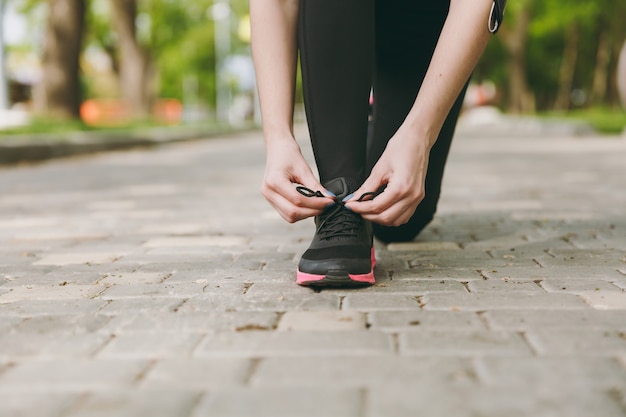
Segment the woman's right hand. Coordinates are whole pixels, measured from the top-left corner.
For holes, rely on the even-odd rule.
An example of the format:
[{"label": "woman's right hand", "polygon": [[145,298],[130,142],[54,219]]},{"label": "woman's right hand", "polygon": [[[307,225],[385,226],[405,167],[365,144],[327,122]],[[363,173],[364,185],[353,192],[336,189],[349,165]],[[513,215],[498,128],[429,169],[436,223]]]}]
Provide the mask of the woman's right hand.
[{"label": "woman's right hand", "polygon": [[266,141],[267,156],[265,173],[261,191],[266,199],[284,219],[291,223],[313,216],[321,214],[326,207],[334,201],[332,197],[320,197],[312,198],[304,196],[297,191],[294,184],[299,184],[315,191],[326,191],[315,177],[310,167],[304,158],[299,147],[293,137],[285,140]]}]

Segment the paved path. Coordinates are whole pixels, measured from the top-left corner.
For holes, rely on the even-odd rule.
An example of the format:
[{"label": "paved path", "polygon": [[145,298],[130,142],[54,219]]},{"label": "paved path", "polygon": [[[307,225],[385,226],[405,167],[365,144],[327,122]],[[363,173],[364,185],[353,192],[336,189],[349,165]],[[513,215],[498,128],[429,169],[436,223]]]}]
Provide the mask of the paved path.
[{"label": "paved path", "polygon": [[90,417],[94,416],[211,417],[414,417],[618,417],[626,414],[626,140],[617,138],[495,138],[457,137],[450,159],[439,215],[417,242],[378,248],[377,286],[364,290],[316,292],[294,285],[294,266],[313,233],[310,221],[290,226],[279,219],[258,193],[264,160],[262,142],[257,133],[235,137],[0,169],[0,417]]}]

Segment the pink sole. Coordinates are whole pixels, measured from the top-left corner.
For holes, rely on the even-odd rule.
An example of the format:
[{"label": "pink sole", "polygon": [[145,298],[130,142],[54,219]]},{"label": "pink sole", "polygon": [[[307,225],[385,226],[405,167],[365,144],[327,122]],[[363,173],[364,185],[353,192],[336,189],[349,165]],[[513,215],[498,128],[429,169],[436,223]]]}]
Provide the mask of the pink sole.
[{"label": "pink sole", "polygon": [[[349,278],[353,281],[359,283],[375,284],[375,279],[373,270],[376,265],[375,251],[372,247],[371,256],[371,262],[372,266],[370,272],[365,274],[348,274]],[[321,275],[305,273],[297,270],[296,277],[296,284],[306,285],[308,283],[312,283],[322,281],[326,278],[326,275]]]}]

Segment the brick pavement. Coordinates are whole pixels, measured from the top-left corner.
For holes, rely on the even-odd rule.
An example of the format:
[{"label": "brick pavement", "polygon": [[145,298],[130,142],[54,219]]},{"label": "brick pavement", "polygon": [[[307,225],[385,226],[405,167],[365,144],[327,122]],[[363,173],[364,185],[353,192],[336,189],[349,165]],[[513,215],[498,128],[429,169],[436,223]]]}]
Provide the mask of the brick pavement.
[{"label": "brick pavement", "polygon": [[0,169],[0,417],[178,416],[359,417],[416,416],[507,417],[610,417],[626,415],[626,166],[626,142],[623,138],[573,137],[481,137],[459,135],[452,150],[438,216],[416,242],[378,247],[377,285],[367,289],[314,291],[294,285],[294,268],[312,233],[311,221],[289,226],[279,218],[258,194],[264,159],[261,137],[254,132],[232,137]]}]

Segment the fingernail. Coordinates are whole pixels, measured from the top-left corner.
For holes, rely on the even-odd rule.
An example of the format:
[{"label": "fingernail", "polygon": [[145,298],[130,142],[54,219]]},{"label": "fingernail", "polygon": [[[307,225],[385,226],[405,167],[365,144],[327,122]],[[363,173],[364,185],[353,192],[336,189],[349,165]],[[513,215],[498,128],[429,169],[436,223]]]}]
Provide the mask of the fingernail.
[{"label": "fingernail", "polygon": [[342,202],[345,202],[353,198],[354,197],[354,193],[350,194],[343,198]]},{"label": "fingernail", "polygon": [[323,193],[324,194],[330,197],[336,197],[336,195],[330,191],[328,190],[324,190]]}]

